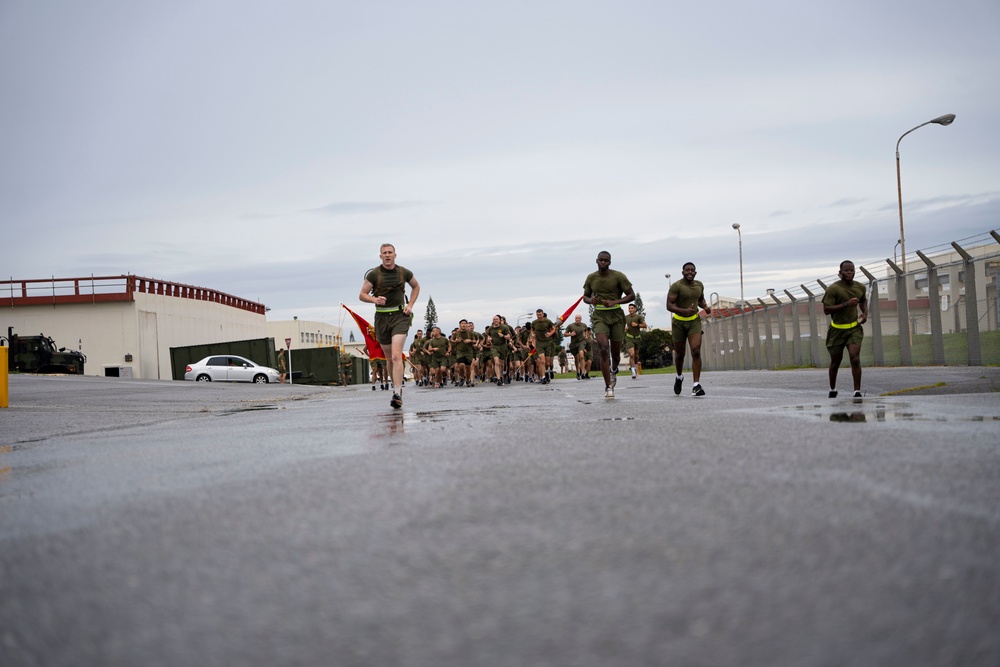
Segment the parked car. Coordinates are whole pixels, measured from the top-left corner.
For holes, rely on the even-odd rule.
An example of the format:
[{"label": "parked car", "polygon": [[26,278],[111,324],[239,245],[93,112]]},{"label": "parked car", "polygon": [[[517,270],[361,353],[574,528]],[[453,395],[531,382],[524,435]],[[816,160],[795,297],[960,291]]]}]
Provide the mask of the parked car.
[{"label": "parked car", "polygon": [[278,382],[280,376],[278,371],[272,368],[261,366],[245,358],[233,355],[212,355],[187,366],[184,379],[202,382],[218,381],[263,383]]}]

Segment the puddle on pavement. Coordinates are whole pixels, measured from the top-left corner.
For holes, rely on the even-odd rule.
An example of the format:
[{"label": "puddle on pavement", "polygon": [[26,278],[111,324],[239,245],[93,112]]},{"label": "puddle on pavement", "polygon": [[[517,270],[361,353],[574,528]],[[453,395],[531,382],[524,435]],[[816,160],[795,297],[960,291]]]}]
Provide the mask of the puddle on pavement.
[{"label": "puddle on pavement", "polygon": [[472,415],[481,415],[492,416],[497,414],[502,410],[510,409],[511,406],[501,405],[499,406],[494,406],[464,409],[447,409],[409,413],[412,417],[411,421],[414,423],[425,423],[440,422]]},{"label": "puddle on pavement", "polygon": [[808,417],[812,417],[837,423],[870,423],[903,422],[1000,422],[1000,415],[960,415],[945,413],[932,413],[917,411],[908,404],[890,404],[874,402],[858,402],[848,406],[841,404],[825,405],[821,404],[803,405],[775,408],[774,412],[797,414]]},{"label": "puddle on pavement", "polygon": [[228,416],[248,412],[285,409],[284,407],[280,407],[276,405],[259,405],[257,406],[250,406],[223,410],[213,413],[216,416]]}]

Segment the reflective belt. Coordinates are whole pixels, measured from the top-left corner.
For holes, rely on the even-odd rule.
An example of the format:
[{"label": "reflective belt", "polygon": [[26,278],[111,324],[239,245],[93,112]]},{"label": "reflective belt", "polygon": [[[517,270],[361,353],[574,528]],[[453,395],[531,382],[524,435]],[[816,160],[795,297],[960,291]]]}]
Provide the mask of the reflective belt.
[{"label": "reflective belt", "polygon": [[673,318],[680,321],[691,321],[696,319],[700,316],[697,314],[690,316],[680,316],[674,312]]},{"label": "reflective belt", "polygon": [[850,329],[859,325],[857,321],[847,324],[838,324],[831,321],[831,326],[838,329]]},{"label": "reflective belt", "polygon": [[401,306],[390,308],[376,308],[376,313],[388,313],[403,312],[403,307]]},{"label": "reflective belt", "polygon": [[610,310],[620,310],[621,308],[620,304],[616,304],[616,305],[611,307],[601,306],[595,306],[595,310],[609,311]]}]

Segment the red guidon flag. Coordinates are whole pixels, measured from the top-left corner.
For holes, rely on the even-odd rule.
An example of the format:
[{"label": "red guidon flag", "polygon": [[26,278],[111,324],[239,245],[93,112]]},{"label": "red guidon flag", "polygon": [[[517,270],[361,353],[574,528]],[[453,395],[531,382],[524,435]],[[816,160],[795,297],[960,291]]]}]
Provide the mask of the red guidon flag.
[{"label": "red guidon flag", "polygon": [[367,321],[342,303],[343,308],[348,311],[353,318],[360,329],[368,349],[369,358],[374,359],[384,359],[385,356],[381,346],[375,338],[375,332],[373,326],[367,322]]},{"label": "red guidon flag", "polygon": [[583,296],[581,295],[572,305],[560,316],[559,321],[565,323],[582,300]]}]

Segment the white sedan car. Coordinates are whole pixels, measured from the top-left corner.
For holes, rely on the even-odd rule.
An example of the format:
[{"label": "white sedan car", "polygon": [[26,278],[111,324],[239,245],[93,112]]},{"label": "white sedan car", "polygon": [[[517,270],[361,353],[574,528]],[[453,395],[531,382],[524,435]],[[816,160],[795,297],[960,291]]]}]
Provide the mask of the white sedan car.
[{"label": "white sedan car", "polygon": [[260,366],[245,358],[233,355],[213,355],[187,366],[184,379],[202,382],[218,381],[241,382],[250,382],[264,384],[271,382],[278,382],[280,375],[278,371],[272,368]]}]

